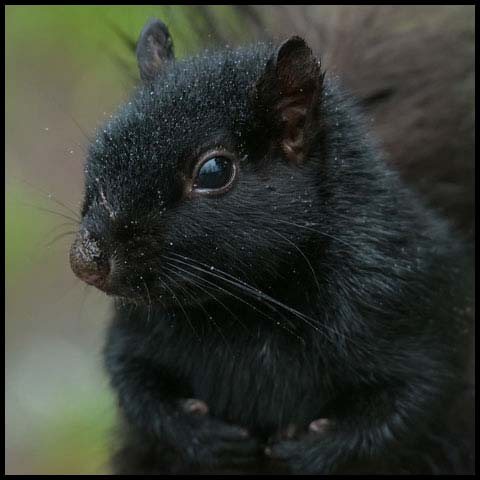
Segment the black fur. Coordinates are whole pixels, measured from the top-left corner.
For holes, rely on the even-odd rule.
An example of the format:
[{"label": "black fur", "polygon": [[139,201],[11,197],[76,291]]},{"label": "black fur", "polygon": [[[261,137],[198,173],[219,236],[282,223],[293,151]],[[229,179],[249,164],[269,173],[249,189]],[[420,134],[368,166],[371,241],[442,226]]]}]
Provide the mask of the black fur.
[{"label": "black fur", "polygon": [[[305,122],[304,155],[300,163],[289,162],[280,145],[283,132],[272,119],[276,112],[264,94],[278,88],[273,77],[263,75],[279,50],[265,44],[210,53],[170,64],[154,81],[141,85],[128,104],[100,132],[90,150],[86,170],[86,190],[82,225],[113,261],[114,275],[109,293],[118,297],[105,348],[105,361],[124,421],[114,464],[115,473],[289,472],[294,473],[463,473],[470,459],[454,429],[447,427],[447,414],[461,386],[463,344],[469,331],[465,313],[467,268],[462,244],[450,232],[447,223],[427,209],[384,162],[352,101],[328,76],[320,82]],[[235,188],[221,197],[185,197],[184,190],[196,158],[206,149],[220,146],[232,151],[241,163]],[[197,398],[209,405],[207,416],[187,414],[182,408],[183,399]],[[318,418],[329,418],[329,427],[322,433],[308,433],[309,423]],[[291,425],[297,430],[292,438],[283,438]],[[290,72],[294,79],[299,65]]]}]

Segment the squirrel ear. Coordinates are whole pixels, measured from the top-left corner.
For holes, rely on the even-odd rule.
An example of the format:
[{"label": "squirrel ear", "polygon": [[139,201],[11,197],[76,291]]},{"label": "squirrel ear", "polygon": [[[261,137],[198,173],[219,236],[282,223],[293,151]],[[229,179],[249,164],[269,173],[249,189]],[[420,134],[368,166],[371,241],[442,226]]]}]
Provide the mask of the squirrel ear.
[{"label": "squirrel ear", "polygon": [[153,18],[147,22],[139,36],[136,48],[136,55],[141,77],[143,81],[148,82],[153,80],[160,72],[164,70],[169,63],[174,60],[173,43],[168,29],[164,23],[157,19]]},{"label": "squirrel ear", "polygon": [[288,160],[298,164],[304,161],[306,146],[305,131],[308,123],[314,117],[322,87],[323,77],[321,70],[320,63],[315,57],[312,51],[303,39],[297,36],[293,36],[282,44],[272,56],[268,62],[262,75],[256,84],[254,92],[255,108],[262,124],[268,126],[274,134]]}]

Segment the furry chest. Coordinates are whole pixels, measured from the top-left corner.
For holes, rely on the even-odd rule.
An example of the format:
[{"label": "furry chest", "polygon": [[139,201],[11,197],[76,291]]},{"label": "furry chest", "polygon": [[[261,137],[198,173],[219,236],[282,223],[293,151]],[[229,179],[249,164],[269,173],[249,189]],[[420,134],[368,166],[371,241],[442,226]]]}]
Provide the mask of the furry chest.
[{"label": "furry chest", "polygon": [[320,369],[298,352],[282,350],[267,341],[262,344],[251,344],[237,350],[230,350],[224,346],[219,346],[193,364],[190,376],[192,390],[195,397],[206,401],[212,414],[226,421],[254,429],[260,434],[271,435],[292,424],[301,428],[318,416],[326,396],[320,380],[321,376]]}]

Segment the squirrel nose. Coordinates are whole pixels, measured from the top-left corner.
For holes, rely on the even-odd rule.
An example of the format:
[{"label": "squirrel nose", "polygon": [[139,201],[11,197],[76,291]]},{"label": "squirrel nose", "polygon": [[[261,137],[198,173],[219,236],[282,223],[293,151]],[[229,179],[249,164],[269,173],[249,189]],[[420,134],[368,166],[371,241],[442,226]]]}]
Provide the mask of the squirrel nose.
[{"label": "squirrel nose", "polygon": [[71,267],[76,276],[83,281],[104,291],[110,272],[109,260],[101,250],[97,241],[90,235],[88,231],[80,231],[77,236],[70,250],[70,261]]}]

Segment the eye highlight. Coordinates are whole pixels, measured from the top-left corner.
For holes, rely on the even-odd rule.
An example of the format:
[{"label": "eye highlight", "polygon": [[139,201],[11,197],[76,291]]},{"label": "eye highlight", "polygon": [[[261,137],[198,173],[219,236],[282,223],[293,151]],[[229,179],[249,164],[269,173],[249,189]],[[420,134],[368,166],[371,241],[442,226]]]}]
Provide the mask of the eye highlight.
[{"label": "eye highlight", "polygon": [[235,160],[229,153],[220,151],[210,152],[199,161],[194,171],[192,191],[200,194],[215,195],[223,194],[232,186],[237,172],[237,168]]}]

